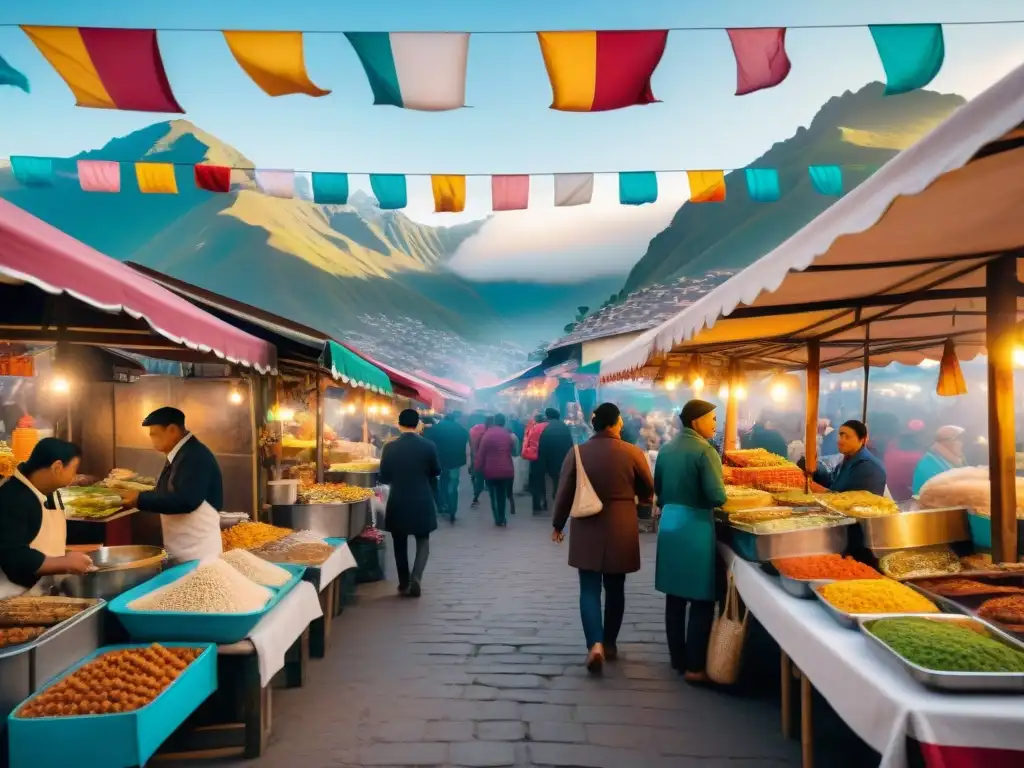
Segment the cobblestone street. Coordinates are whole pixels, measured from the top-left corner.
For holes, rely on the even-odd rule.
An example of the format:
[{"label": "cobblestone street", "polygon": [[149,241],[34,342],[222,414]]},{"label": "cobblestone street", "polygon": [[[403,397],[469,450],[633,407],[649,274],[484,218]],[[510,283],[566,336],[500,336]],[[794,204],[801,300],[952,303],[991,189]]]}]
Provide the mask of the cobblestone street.
[{"label": "cobblestone street", "polygon": [[688,687],[669,666],[663,635],[663,598],[653,590],[654,535],[643,535],[644,571],[627,579],[627,603],[618,663],[606,664],[604,678],[589,680],[582,666],[585,650],[578,612],[576,572],[567,566],[567,545],[551,544],[549,517],[530,517],[528,499],[519,498],[519,512],[504,530],[493,527],[485,499],[477,510],[464,505],[454,528],[445,519],[431,541],[431,555],[420,600],[400,598],[396,593],[389,541],[388,582],[360,586],[359,600],[335,622],[333,644],[326,659],[312,663],[304,689],[274,691],[274,735],[266,756],[252,764],[265,768],[336,766],[564,766],[576,768],[725,768],[778,768],[798,765],[799,745],[780,736],[778,708],[764,701]]}]

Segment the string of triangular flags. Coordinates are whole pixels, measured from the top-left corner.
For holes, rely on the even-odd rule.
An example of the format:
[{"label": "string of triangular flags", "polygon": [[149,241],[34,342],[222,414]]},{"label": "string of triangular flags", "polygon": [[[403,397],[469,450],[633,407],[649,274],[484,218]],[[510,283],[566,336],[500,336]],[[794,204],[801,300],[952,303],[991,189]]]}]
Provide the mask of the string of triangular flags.
[{"label": "string of triangular flags", "polygon": [[[54,187],[63,179],[76,179],[82,192],[121,193],[124,176],[133,177],[138,191],[145,194],[178,194],[182,185],[190,183],[198,189],[214,193],[229,193],[237,182],[251,178],[262,193],[279,198],[298,198],[321,204],[347,204],[350,190],[349,173],[240,168],[206,164],[193,165],[158,162],[123,163],[107,160],[13,156],[9,159],[14,177],[22,186],[38,188]],[[525,210],[530,206],[530,175],[491,175],[491,207],[493,211]],[[463,212],[466,204],[466,174],[408,174],[412,176],[430,176],[435,212]],[[595,173],[553,173],[555,207],[573,207],[592,203]],[[620,204],[641,205],[658,201],[658,171],[617,172]],[[725,202],[727,195],[726,170],[694,170],[686,171],[690,203]],[[381,209],[402,209],[408,204],[407,174],[368,174],[373,193]],[[771,168],[744,168],[743,173],[747,195],[754,202],[776,202],[782,197],[782,185],[779,170]],[[816,165],[807,167],[810,183],[817,194],[839,197],[845,191],[842,165]],[[851,165],[859,170],[874,170]]]},{"label": "string of triangular flags", "polygon": [[[79,107],[155,112],[184,113],[168,82],[155,30],[22,25],[24,32],[70,88]],[[553,94],[551,109],[574,112],[598,112],[657,102],[650,81],[661,61],[670,30],[610,31],[536,32]],[[389,105],[412,110],[443,111],[466,107],[466,77],[471,33],[344,32],[364,68],[376,105]],[[272,97],[294,94],[322,97],[331,92],[313,83],[305,64],[303,31],[221,31],[227,45],[238,64],[259,88]],[[887,95],[904,93],[927,86],[941,70],[945,53],[943,24],[868,25],[885,73]],[[736,63],[737,96],[779,86],[791,71],[791,62],[786,50],[787,27],[725,29]],[[0,83],[29,89],[25,76],[0,59]]]}]

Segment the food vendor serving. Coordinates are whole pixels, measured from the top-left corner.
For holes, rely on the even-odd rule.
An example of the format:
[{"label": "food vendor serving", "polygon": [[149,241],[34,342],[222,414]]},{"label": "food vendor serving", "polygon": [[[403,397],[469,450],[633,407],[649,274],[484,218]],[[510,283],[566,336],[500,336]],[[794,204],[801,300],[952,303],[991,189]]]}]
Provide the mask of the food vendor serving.
[{"label": "food vendor serving", "polygon": [[850,420],[842,425],[838,431],[838,448],[844,459],[835,469],[829,469],[819,464],[813,474],[813,480],[836,493],[851,491],[865,491],[880,496],[886,495],[886,472],[881,462],[866,447],[868,432],[866,425],[862,421]]},{"label": "food vendor serving", "polygon": [[163,407],[149,414],[141,425],[148,428],[153,447],[167,456],[167,462],[159,477],[154,491],[117,490],[127,506],[136,506],[139,511],[160,513],[164,548],[173,559],[180,561],[205,560],[219,556],[222,551],[219,510],[223,503],[223,487],[221,471],[212,452],[185,428],[185,413],[173,407]]},{"label": "food vendor serving", "polygon": [[54,438],[44,438],[37,443],[27,461],[19,465],[12,476],[0,483],[0,598],[45,592],[50,576],[85,573],[93,568],[93,561],[86,554],[79,552],[66,552],[66,518],[56,490],[69,486],[77,472],[81,453],[77,445]]}]

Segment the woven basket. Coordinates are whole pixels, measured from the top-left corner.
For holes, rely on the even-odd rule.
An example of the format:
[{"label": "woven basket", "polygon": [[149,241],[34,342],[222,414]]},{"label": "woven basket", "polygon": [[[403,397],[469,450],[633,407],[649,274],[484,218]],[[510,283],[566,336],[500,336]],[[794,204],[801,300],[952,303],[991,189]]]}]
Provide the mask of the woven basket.
[{"label": "woven basket", "polygon": [[738,681],[742,663],[743,650],[747,633],[747,622],[749,611],[744,612],[744,617],[740,619],[739,596],[734,584],[733,576],[730,572],[726,599],[720,615],[714,621],[710,638],[706,664],[706,673],[713,682],[723,685],[733,685]]}]

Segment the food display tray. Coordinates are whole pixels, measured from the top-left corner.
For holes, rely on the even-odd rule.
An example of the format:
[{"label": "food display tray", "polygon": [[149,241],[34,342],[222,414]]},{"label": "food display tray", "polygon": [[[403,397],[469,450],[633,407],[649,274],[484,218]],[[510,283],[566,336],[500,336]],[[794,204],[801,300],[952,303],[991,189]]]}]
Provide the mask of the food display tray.
[{"label": "food display tray", "polygon": [[[970,595],[951,597],[940,595],[911,581],[903,582],[916,591],[932,600],[945,612],[966,615],[988,624],[1013,637],[1024,639],[1024,632],[1018,632],[1004,627],[999,623],[983,617],[978,614],[978,610],[983,603],[990,599],[1003,596],[999,594],[977,595]],[[1024,574],[1008,574],[1004,573],[983,575],[974,573],[951,574],[947,577],[932,577],[936,578],[968,578],[976,580],[999,581],[1013,581],[1015,587],[1024,584]]]},{"label": "food display tray", "polygon": [[280,588],[267,587],[274,594],[262,610],[247,613],[225,614],[193,612],[147,611],[134,610],[128,607],[131,602],[179,579],[196,568],[199,561],[190,561],[170,569],[114,599],[109,604],[109,609],[118,619],[134,641],[162,642],[166,641],[232,643],[243,640],[264,616],[302,579],[306,567],[291,565],[279,565],[292,573],[292,578]]},{"label": "food display tray", "polygon": [[779,581],[781,588],[787,593],[796,598],[814,600],[814,586],[823,584],[830,583],[830,580],[815,580],[795,579],[778,573]]},{"label": "food display tray", "polygon": [[[830,615],[841,625],[852,630],[858,630],[859,622],[863,620],[886,618],[896,616],[913,616],[918,617],[940,615],[932,613],[907,613],[853,614],[842,611],[835,607],[820,594],[819,588],[831,582],[823,581],[813,582],[812,591],[813,595]],[[939,605],[940,611],[943,606]]]},{"label": "food display tray", "polygon": [[[160,746],[217,688],[217,655],[215,645],[205,644],[167,642],[166,647],[195,647],[205,645],[205,650],[153,701],[141,709],[125,713],[60,717],[20,718],[16,716],[17,708],[7,719],[11,768],[68,768],[129,768],[144,765]],[[98,656],[111,651],[147,647],[139,644],[102,647],[47,684],[49,688]]]},{"label": "food display tray", "polygon": [[734,525],[727,526],[733,549],[743,559],[754,562],[766,562],[770,560],[815,555],[843,553],[847,548],[849,527],[857,522],[849,518],[843,518],[830,525],[814,528],[773,533],[759,534],[750,529],[741,528]]},{"label": "food display tray", "polygon": [[858,518],[863,534],[865,546],[873,551],[882,551],[911,549],[920,547],[941,545],[970,540],[966,509],[962,507],[947,507],[926,510],[906,511],[895,514],[866,518]]},{"label": "food display tray", "polygon": [[[859,620],[859,628],[868,639],[871,647],[881,654],[894,658],[907,671],[910,676],[925,686],[934,689],[953,692],[992,693],[1024,693],[1024,673],[963,672],[931,670],[910,661],[878,637],[869,631],[873,622],[884,617],[870,617]],[[1024,644],[987,622],[972,616],[946,613],[929,615],[913,614],[899,614],[899,618],[926,618],[934,621],[959,623],[982,629],[991,638],[1024,654]]]}]

